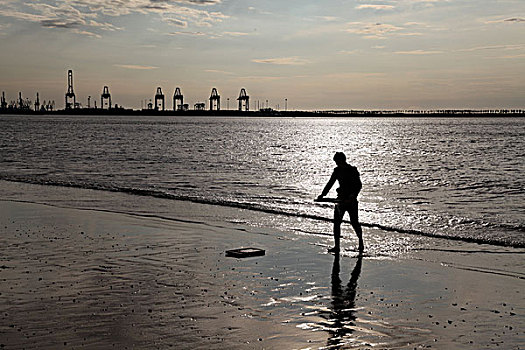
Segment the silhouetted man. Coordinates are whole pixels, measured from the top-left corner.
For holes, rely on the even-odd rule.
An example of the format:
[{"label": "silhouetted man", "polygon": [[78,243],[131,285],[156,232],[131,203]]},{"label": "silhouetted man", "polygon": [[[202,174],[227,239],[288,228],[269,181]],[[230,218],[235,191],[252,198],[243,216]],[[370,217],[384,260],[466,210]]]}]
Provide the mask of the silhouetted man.
[{"label": "silhouetted man", "polygon": [[337,190],[337,201],[334,210],[334,246],[327,251],[337,254],[340,250],[340,245],[341,225],[345,212],[349,213],[351,224],[359,240],[359,250],[361,253],[364,249],[361,226],[358,217],[358,204],[357,197],[362,187],[359,173],[356,167],[352,166],[346,162],[346,157],[344,153],[337,151],[333,158],[337,166],[334,170],[330,179],[323,190],[320,196],[316,199],[321,201],[323,197],[326,196],[334,184],[337,179],[340,187]]}]

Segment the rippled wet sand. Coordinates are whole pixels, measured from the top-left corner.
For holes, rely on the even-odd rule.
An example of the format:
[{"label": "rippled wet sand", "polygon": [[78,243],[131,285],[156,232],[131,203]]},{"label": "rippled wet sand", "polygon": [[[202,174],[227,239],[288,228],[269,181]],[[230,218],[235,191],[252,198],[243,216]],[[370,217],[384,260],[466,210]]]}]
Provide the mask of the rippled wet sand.
[{"label": "rippled wet sand", "polygon": [[[297,236],[280,233],[270,229],[166,220],[86,210],[66,209],[34,204],[0,201],[0,344],[7,349],[108,348],[244,349],[257,348],[277,349],[398,348],[518,348],[524,344],[523,279],[452,268],[431,262],[414,259],[385,259],[369,256],[360,259],[351,251],[338,258],[324,253],[326,238]],[[224,256],[224,250],[253,245],[267,250],[267,256],[247,259],[233,259]]]}]

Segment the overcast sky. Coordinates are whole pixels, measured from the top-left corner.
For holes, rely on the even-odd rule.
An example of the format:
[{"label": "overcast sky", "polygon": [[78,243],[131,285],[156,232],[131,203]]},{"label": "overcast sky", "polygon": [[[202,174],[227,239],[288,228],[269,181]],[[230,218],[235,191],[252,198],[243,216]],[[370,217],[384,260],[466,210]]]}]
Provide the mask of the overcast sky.
[{"label": "overcast sky", "polygon": [[507,108],[525,108],[525,0],[293,0],[275,1],[253,0],[48,0],[34,1],[0,0],[0,91],[5,91],[8,100],[14,100],[20,91],[32,100],[38,90],[41,100],[53,99],[63,109],[68,69],[74,70],[74,88],[79,102],[86,106],[88,94],[99,101],[104,84],[109,86],[113,102],[128,107],[141,108],[141,101],[152,99],[159,85],[167,97],[167,107],[171,108],[174,89],[180,87],[187,103],[206,102],[214,86],[222,97],[222,107],[234,108],[241,87],[246,88],[252,105],[269,100],[269,106],[284,108],[284,99],[288,99],[288,109]]}]

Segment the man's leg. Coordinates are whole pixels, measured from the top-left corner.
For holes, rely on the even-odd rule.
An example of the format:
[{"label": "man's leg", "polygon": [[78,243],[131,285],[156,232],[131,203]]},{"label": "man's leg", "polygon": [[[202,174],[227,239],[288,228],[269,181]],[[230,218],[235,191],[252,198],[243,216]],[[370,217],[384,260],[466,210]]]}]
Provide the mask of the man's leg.
[{"label": "man's leg", "polygon": [[364,249],[364,244],[362,236],[362,229],[360,223],[355,223],[357,224],[352,223],[352,227],[353,227],[359,240],[359,251],[363,251]]},{"label": "man's leg", "polygon": [[329,249],[329,252],[339,252],[340,250],[340,246],[341,226],[342,220],[344,213],[344,211],[339,204],[336,204],[334,210],[333,232],[334,234],[334,247]]},{"label": "man's leg", "polygon": [[349,211],[350,216],[351,224],[358,238],[359,242],[359,251],[363,251],[364,249],[364,244],[362,236],[362,228],[360,222],[359,224],[358,209],[358,202],[356,201],[351,207]]}]

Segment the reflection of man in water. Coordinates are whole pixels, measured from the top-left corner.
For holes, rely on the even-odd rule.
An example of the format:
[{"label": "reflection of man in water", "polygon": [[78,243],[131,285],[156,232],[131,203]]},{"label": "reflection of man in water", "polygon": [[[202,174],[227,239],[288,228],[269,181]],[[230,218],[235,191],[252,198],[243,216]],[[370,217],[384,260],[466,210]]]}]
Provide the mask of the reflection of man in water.
[{"label": "reflection of man in water", "polygon": [[362,187],[359,173],[356,167],[352,166],[346,162],[346,156],[343,152],[338,152],[334,155],[333,159],[337,165],[332,174],[330,179],[317,200],[321,200],[325,196],[326,196],[334,184],[337,179],[340,187],[337,190],[338,195],[337,197],[338,201],[334,209],[334,247],[329,249],[329,252],[338,253],[340,249],[340,245],[341,225],[345,212],[349,213],[351,224],[359,240],[359,250],[361,253],[364,249],[361,226],[358,217],[358,204],[357,197]]},{"label": "reflection of man in water", "polygon": [[353,333],[356,319],[355,310],[355,301],[357,293],[357,282],[361,272],[362,260],[362,255],[359,255],[354,268],[351,274],[350,279],[346,287],[343,287],[342,282],[339,276],[340,272],[339,255],[335,255],[332,273],[332,309],[329,315],[332,324],[327,327],[331,336],[328,340],[328,348],[337,348],[345,344],[345,337]]}]

